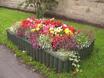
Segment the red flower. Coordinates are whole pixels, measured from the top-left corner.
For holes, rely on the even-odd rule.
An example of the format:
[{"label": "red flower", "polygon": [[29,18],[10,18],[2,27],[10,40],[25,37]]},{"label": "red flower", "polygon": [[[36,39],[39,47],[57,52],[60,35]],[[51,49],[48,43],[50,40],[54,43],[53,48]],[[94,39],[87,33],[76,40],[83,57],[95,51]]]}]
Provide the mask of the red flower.
[{"label": "red flower", "polygon": [[45,20],[44,23],[46,25],[53,25],[57,27],[57,26],[61,26],[62,23],[60,21],[56,21],[49,19],[50,20]]},{"label": "red flower", "polygon": [[59,40],[62,38],[59,36],[55,36],[53,39],[51,44],[54,50],[57,50],[58,47],[57,47],[59,43]]},{"label": "red flower", "polygon": [[41,22],[41,20],[35,20],[36,25],[37,24],[40,24]]},{"label": "red flower", "polygon": [[21,24],[22,27],[26,29],[29,28],[30,25],[31,27],[32,23],[28,20],[23,20]]},{"label": "red flower", "polygon": [[44,24],[47,25],[51,24],[51,20],[46,20],[45,19]]},{"label": "red flower", "polygon": [[61,26],[62,23],[59,21],[55,21],[51,22],[52,25],[56,25],[54,26],[57,27]]},{"label": "red flower", "polygon": [[57,50],[62,48],[66,50],[69,50],[76,49],[77,45],[76,41],[75,41],[74,37],[66,36],[68,35],[64,35],[62,36],[55,36],[52,41],[52,46],[53,50],[57,51]]},{"label": "red flower", "polygon": [[74,33],[75,31],[74,27],[70,26],[69,29],[70,30]]}]

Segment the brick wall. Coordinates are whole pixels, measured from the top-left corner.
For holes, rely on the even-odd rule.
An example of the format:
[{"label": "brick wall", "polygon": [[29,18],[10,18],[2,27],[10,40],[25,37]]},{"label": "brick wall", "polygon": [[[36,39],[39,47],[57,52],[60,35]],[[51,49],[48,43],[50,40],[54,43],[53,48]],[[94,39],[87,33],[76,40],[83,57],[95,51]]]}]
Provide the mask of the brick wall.
[{"label": "brick wall", "polygon": [[[53,11],[51,11],[57,14],[63,15],[70,18],[81,20],[88,21],[86,22],[97,24],[102,24],[100,25],[104,26],[104,0],[60,0],[60,2],[57,8]],[[0,0],[3,7],[4,6],[15,8],[18,8],[18,4],[22,1],[24,0]],[[33,8],[28,8],[28,10],[33,11]],[[22,7],[21,9],[23,9]]]}]

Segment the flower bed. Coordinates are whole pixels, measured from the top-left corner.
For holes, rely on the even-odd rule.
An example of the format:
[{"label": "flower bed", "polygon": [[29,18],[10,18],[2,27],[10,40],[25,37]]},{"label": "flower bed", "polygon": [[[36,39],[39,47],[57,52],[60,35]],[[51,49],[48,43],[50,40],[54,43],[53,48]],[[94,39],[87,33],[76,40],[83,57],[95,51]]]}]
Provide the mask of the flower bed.
[{"label": "flower bed", "polygon": [[75,68],[79,68],[79,61],[87,56],[92,52],[94,44],[94,38],[91,36],[94,36],[90,33],[83,32],[75,29],[73,26],[69,26],[61,22],[54,19],[55,18],[49,19],[41,19],[30,18],[23,20],[15,24],[8,30],[7,29],[7,33],[8,39],[9,39],[19,47],[19,49],[24,50],[26,50],[33,58],[33,59],[38,61],[44,64],[49,67],[53,68],[58,72],[67,72],[74,67]]}]

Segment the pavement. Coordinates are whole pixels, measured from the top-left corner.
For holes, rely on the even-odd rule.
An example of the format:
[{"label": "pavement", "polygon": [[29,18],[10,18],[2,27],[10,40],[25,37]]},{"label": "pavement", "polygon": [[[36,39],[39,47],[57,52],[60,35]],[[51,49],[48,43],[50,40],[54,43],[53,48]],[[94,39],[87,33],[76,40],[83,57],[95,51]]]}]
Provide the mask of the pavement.
[{"label": "pavement", "polygon": [[17,59],[14,55],[15,54],[11,53],[10,49],[9,49],[2,45],[0,45],[0,78],[42,78],[44,77],[40,74],[36,72],[33,72],[32,70],[25,68],[27,67],[23,64],[19,64],[19,63]]}]

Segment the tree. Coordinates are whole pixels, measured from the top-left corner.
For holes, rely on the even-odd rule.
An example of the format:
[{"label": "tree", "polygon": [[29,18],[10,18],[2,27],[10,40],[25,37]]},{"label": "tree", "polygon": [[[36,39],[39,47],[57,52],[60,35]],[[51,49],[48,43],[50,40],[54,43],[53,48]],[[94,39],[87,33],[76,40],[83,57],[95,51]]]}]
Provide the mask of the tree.
[{"label": "tree", "polygon": [[40,18],[44,16],[45,12],[49,11],[47,10],[51,10],[56,7],[57,7],[58,3],[58,0],[26,0],[19,5],[21,5],[25,4],[25,8],[29,7],[33,7],[37,17]]}]

